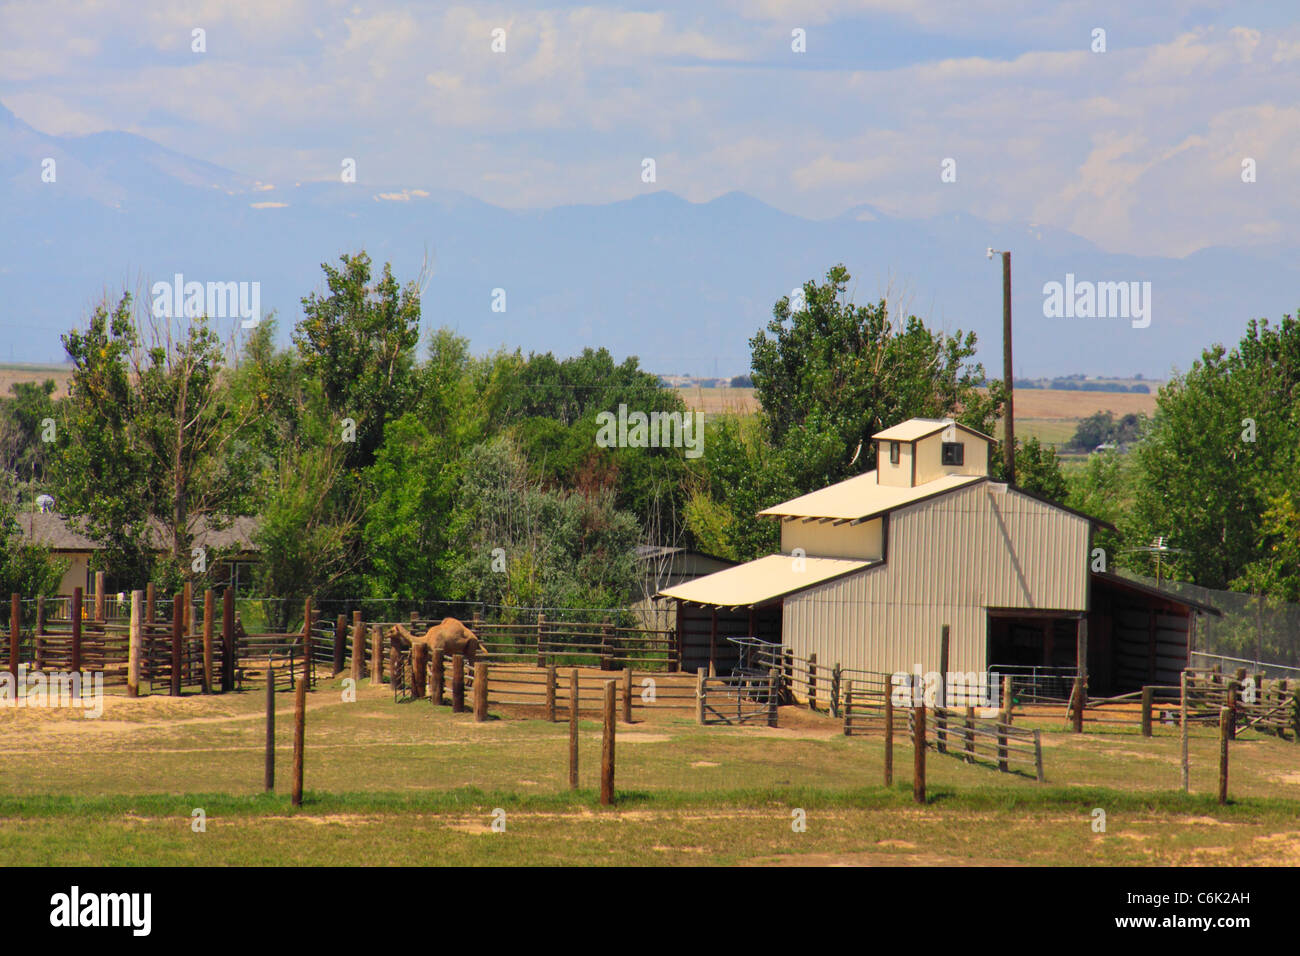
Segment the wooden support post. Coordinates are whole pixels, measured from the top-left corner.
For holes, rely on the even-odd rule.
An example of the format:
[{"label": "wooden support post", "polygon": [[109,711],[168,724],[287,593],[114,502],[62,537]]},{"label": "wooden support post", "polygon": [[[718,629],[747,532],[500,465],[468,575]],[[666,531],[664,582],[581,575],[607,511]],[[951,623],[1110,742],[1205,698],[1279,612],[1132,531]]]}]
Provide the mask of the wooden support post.
[{"label": "wooden support post", "polygon": [[1218,785],[1218,801],[1220,805],[1227,804],[1228,784],[1229,742],[1232,736],[1232,725],[1234,721],[1234,715],[1231,707],[1221,707],[1220,712],[1219,778]]},{"label": "wooden support post", "polygon": [[950,659],[950,625],[944,624],[941,628],[939,683],[938,695],[935,702],[936,708],[949,708],[949,697],[948,678]]},{"label": "wooden support post", "polygon": [[629,724],[633,723],[632,716],[632,689],[633,685],[632,676],[632,670],[629,664],[624,670],[623,674],[622,719],[624,723]]},{"label": "wooden support post", "polygon": [[544,616],[539,612],[536,625],[537,637],[537,666],[543,669],[546,665],[546,658],[544,650],[545,641],[544,624]]},{"label": "wooden support post", "polygon": [[1004,676],[1002,680],[1002,690],[1004,721],[1008,726],[1012,725],[1013,721],[1014,700],[1012,690],[1012,680],[1010,676]]},{"label": "wooden support post", "polygon": [[792,704],[794,700],[794,672],[793,653],[791,649],[785,649],[783,654],[784,664],[784,672],[781,684],[780,699],[788,704]]},{"label": "wooden support post", "polygon": [[370,682],[372,686],[383,683],[383,638],[381,628],[377,625],[371,625],[371,649]]},{"label": "wooden support post", "polygon": [[152,624],[156,623],[156,585],[152,582],[147,582],[145,590],[145,620],[146,624]]},{"label": "wooden support post", "polygon": [[82,614],[83,588],[79,587],[74,587],[72,599],[71,642],[71,660],[69,669],[73,673],[80,672],[82,664]]},{"label": "wooden support post", "polygon": [[223,591],[222,652],[223,659],[222,678],[222,687],[223,693],[233,691],[236,666],[237,662],[237,649],[235,645],[234,614],[234,589],[229,586]]},{"label": "wooden support post", "polygon": [[924,704],[912,707],[914,760],[913,790],[914,802],[925,804],[926,721],[926,710]]},{"label": "wooden support post", "polygon": [[183,608],[183,595],[179,593],[173,596],[173,607],[171,648],[170,696],[176,697],[181,696],[183,624],[184,617]]},{"label": "wooden support post", "polygon": [[1042,757],[1041,738],[1041,730],[1035,729],[1033,733],[1035,753],[1036,773],[1036,778],[1038,783],[1043,783],[1045,780]]},{"label": "wooden support post", "polygon": [[815,652],[811,652],[808,658],[808,706],[810,710],[816,710],[817,699],[817,656]]},{"label": "wooden support post", "polygon": [[95,603],[94,607],[95,617],[95,622],[99,624],[105,623],[106,619],[105,571],[95,571],[94,582],[95,580]]},{"label": "wooden support post", "polygon": [[[452,690],[452,707],[453,713],[461,713],[465,711],[464,694],[464,657],[460,653],[452,656],[453,671]],[[552,697],[552,711],[553,709],[553,695]]]},{"label": "wooden support post", "polygon": [[140,663],[143,644],[142,636],[143,622],[143,592],[135,589],[132,593],[128,643],[128,663],[127,686],[128,697],[134,698],[139,696]]},{"label": "wooden support post", "polygon": [[973,763],[975,755],[975,726],[974,707],[967,704],[964,715],[964,750],[966,762]]},{"label": "wooden support post", "polygon": [[1086,703],[1088,690],[1088,620],[1086,614],[1078,619],[1076,642],[1076,660],[1077,674],[1082,687],[1082,698]]},{"label": "wooden support post", "polygon": [[274,791],[275,765],[275,675],[274,668],[268,664],[265,698],[266,725],[265,740],[264,791],[269,792]]},{"label": "wooden support post", "polygon": [[844,681],[843,700],[843,721],[844,735],[851,736],[852,726],[852,680]]},{"label": "wooden support post", "polygon": [[350,676],[354,682],[354,690],[364,676],[365,656],[365,633],[360,610],[354,610],[352,621],[352,648]]},{"label": "wooden support post", "polygon": [[304,609],[303,636],[303,680],[311,691],[314,674],[313,646],[314,636],[312,628],[313,606],[313,599],[309,596],[305,598]]},{"label": "wooden support post", "polygon": [[771,667],[769,671],[768,727],[778,727],[778,708],[781,676],[779,668]]},{"label": "wooden support post", "polygon": [[548,665],[545,669],[545,719],[549,722],[556,722],[556,708],[557,670],[555,665]]},{"label": "wooden support post", "polygon": [[1154,694],[1154,686],[1148,685],[1142,688],[1141,697],[1141,732],[1143,737],[1152,737],[1152,717]]},{"label": "wooden support post", "polygon": [[894,711],[891,689],[887,683],[884,700],[884,715],[885,731],[884,754],[884,779],[886,788],[892,786],[893,774],[893,745]]},{"label": "wooden support post", "polygon": [[414,700],[424,698],[428,677],[427,661],[430,649],[428,644],[416,643],[412,645],[410,657],[411,663],[411,695]]},{"label": "wooden support post", "polygon": [[615,680],[604,681],[603,719],[600,804],[608,806],[612,804],[614,799],[615,743],[616,726],[615,717]]},{"label": "wooden support post", "polygon": [[37,598],[36,620],[33,643],[36,670],[44,670],[44,638],[46,619],[46,598],[42,595]]},{"label": "wooden support post", "polygon": [[212,694],[212,680],[214,664],[214,627],[215,617],[214,594],[213,589],[205,589],[204,596],[203,641],[203,657],[202,694]]},{"label": "wooden support post", "polygon": [[476,722],[486,722],[488,715],[488,694],[489,666],[487,662],[479,660],[475,662],[473,691],[474,703],[474,718]]},{"label": "wooden support post", "polygon": [[340,613],[337,618],[334,639],[332,667],[332,677],[337,677],[344,669],[347,635],[347,622],[345,614]]},{"label": "wooden support post", "polygon": [[443,705],[445,684],[445,656],[440,653],[434,653],[431,663],[431,683],[430,694],[432,703],[438,706]]},{"label": "wooden support post", "polygon": [[1085,701],[1084,691],[1081,678],[1076,676],[1072,693],[1073,709],[1072,715],[1073,719],[1073,733],[1083,733]]},{"label": "wooden support post", "polygon": [[1180,676],[1180,727],[1181,749],[1181,780],[1182,788],[1185,793],[1189,791],[1189,727],[1188,674],[1184,670]]},{"label": "wooden support post", "polygon": [[304,769],[306,695],[307,683],[304,679],[297,684],[295,702],[294,746],[293,761],[293,776],[291,800],[293,807],[302,806]]},{"label": "wooden support post", "polygon": [[21,616],[21,599],[19,593],[15,592],[11,594],[11,608],[9,632],[9,664],[8,669],[12,678],[16,683],[19,668]]},{"label": "wooden support post", "polygon": [[580,692],[579,681],[579,674],[577,668],[572,668],[570,676],[569,727],[569,790],[576,790],[578,786],[578,769],[579,765],[578,742],[579,696]]},{"label": "wooden support post", "polygon": [[706,686],[705,688],[706,674],[704,668],[700,667],[697,671],[696,700],[696,715],[697,723],[703,725],[705,722],[705,702]]},{"label": "wooden support post", "polygon": [[1008,753],[1008,739],[1007,726],[1003,721],[999,720],[997,724],[997,750],[998,770],[1005,773],[1009,772]]}]

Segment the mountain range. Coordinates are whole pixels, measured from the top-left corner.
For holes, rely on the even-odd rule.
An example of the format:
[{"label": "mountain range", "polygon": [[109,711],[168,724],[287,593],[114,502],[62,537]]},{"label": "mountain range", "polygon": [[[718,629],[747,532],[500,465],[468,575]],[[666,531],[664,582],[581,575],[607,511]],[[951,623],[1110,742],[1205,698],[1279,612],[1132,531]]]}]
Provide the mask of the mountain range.
[{"label": "mountain range", "polygon": [[[732,375],[748,370],[749,338],[770,320],[773,302],[842,261],[853,275],[855,301],[888,300],[945,331],[974,330],[989,374],[1001,374],[1001,269],[985,249],[1012,249],[1016,375],[1166,376],[1215,342],[1236,343],[1250,317],[1276,318],[1295,309],[1300,288],[1299,250],[1288,246],[1213,247],[1182,258],[1113,254],[1067,231],[1026,223],[994,223],[966,214],[907,219],[861,205],[831,219],[804,219],[737,191],[697,204],[649,184],[644,195],[613,203],[512,210],[431,185],[327,182],[265,183],[123,131],[71,137],[42,134],[0,105],[0,358],[31,362],[62,361],[59,334],[82,322],[92,305],[127,288],[146,300],[155,281],[257,282],[263,311],[276,310],[283,341],[300,313],[300,299],[324,286],[320,264],[364,248],[378,264],[390,260],[399,279],[413,279],[427,260],[431,266],[423,296],[423,326],[457,328],[479,352],[500,346],[567,356],[590,344],[640,358],[643,366],[661,374]],[[1150,324],[1143,328],[1126,318],[1048,318],[1044,286],[1069,283],[1150,283]],[[225,333],[238,328],[237,316],[216,321]]]}]

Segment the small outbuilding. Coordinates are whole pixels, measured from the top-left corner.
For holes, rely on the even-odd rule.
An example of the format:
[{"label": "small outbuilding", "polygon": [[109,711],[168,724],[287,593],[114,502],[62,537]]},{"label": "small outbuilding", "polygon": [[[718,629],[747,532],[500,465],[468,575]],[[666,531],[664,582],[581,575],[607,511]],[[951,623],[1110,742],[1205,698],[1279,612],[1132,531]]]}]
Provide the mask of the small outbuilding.
[{"label": "small outbuilding", "polygon": [[1187,660],[1197,616],[1215,609],[1100,571],[1094,571],[1093,534],[1104,522],[988,478],[993,438],[951,420],[915,418],[875,434],[878,469],[761,511],[781,524],[781,552],[661,590],[677,602],[677,645],[682,668],[690,671],[713,663],[722,673],[735,663],[735,647],[726,638],[749,636],[780,644],[802,658],[815,653],[821,666],[882,673],[940,670],[942,632],[947,628],[949,671],[1025,670],[1068,674],[1084,662],[1091,695],[1119,694],[1150,683],[1175,684]]}]

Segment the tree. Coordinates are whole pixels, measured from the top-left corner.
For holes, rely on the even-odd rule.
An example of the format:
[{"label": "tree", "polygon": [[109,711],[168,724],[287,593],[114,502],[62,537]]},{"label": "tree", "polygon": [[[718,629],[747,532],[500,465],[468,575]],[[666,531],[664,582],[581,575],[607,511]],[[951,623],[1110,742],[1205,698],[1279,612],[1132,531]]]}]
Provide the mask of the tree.
[{"label": "tree", "polygon": [[1131,544],[1145,545],[1158,535],[1179,552],[1166,556],[1169,574],[1209,588],[1225,588],[1270,555],[1264,551],[1274,534],[1268,527],[1286,528],[1285,512],[1276,499],[1297,483],[1297,450],[1300,446],[1300,323],[1286,315],[1280,325],[1251,321],[1241,342],[1230,351],[1220,344],[1204,351],[1186,375],[1175,377],[1158,391],[1157,410],[1146,437],[1134,450],[1134,499],[1131,513],[1121,526]]},{"label": "tree", "polygon": [[978,388],[986,381],[983,367],[971,362],[977,341],[974,333],[948,335],[928,329],[918,317],[910,316],[896,328],[884,302],[858,307],[846,298],[850,275],[841,264],[829,270],[824,283],[805,282],[801,309],[784,297],[775,304],[771,323],[750,340],[754,383],[768,440],[775,449],[791,449],[788,461],[795,487],[804,493],[875,467],[875,450],[870,438],[875,432],[912,417],[950,417],[981,432],[990,433],[1004,400],[1002,383],[990,383],[986,395]]},{"label": "tree", "polygon": [[[1054,448],[1041,445],[1036,437],[1031,437],[1024,442],[1016,439],[1015,467],[1017,488],[1056,503],[1065,503],[1068,497],[1069,489]],[[1004,466],[1001,456],[991,455],[991,476],[996,480],[1005,479],[1002,473]]]},{"label": "tree", "polygon": [[55,558],[47,547],[23,541],[21,531],[12,506],[8,502],[0,503],[0,594],[19,594],[26,598],[55,596],[69,564],[67,559]]},{"label": "tree", "polygon": [[302,299],[303,317],[292,333],[306,373],[319,381],[328,407],[340,426],[343,419],[351,419],[355,426],[355,440],[347,450],[347,465],[357,469],[370,465],[382,440],[385,423],[407,411],[415,394],[414,353],[419,338],[420,298],[415,282],[401,288],[386,263],[378,280],[372,282],[371,260],[364,251],[354,256],[342,255],[340,269],[323,263],[329,294],[322,296],[313,293]]},{"label": "tree", "polygon": [[52,442],[46,441],[47,423],[56,421],[58,411],[52,396],[56,386],[52,379],[46,379],[42,383],[20,382],[9,386],[14,397],[0,402],[0,463],[21,482],[38,483],[46,479]]}]

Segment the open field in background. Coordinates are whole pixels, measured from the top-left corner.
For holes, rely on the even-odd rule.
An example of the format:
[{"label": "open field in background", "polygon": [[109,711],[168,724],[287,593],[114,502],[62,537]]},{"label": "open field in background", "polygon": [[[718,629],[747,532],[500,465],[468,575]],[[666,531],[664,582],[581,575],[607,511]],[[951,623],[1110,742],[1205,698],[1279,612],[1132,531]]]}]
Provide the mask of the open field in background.
[{"label": "open field in background", "polygon": [[[497,708],[486,724],[424,702],[394,703],[390,689],[362,683],[356,703],[342,702],[339,681],[322,681],[308,699],[305,805],[295,812],[288,804],[293,696],[279,693],[277,794],[262,796],[264,694],[256,686],[234,696],[107,698],[103,718],[89,721],[70,710],[0,709],[0,864],[51,863],[591,863],[1158,864],[1300,864],[1300,827],[1296,823],[1300,745],[1248,733],[1232,746],[1231,805],[1221,809],[1212,800],[1217,770],[1217,731],[1197,728],[1191,741],[1192,795],[1180,794],[1177,732],[1162,726],[1150,740],[1125,727],[1073,736],[1056,721],[1022,724],[1042,728],[1047,784],[931,753],[928,762],[929,805],[911,803],[911,746],[895,740],[895,788],[882,787],[883,742],[877,737],[843,737],[840,721],[801,709],[782,707],[779,728],[699,727],[689,710],[648,710],[643,720],[617,728],[617,806],[598,809],[599,722],[585,718],[580,724],[580,792],[567,791],[567,724],[525,718],[523,709]],[[207,811],[208,833],[191,833],[190,812],[197,806]],[[791,831],[791,809],[808,811],[807,833]],[[1091,832],[1091,810],[1107,810],[1107,833]],[[506,809],[507,834],[491,832],[491,812]]]},{"label": "open field in background", "polygon": [[0,364],[0,396],[11,397],[10,389],[12,385],[24,382],[40,383],[47,379],[52,379],[56,382],[55,399],[63,397],[67,394],[67,388],[71,373],[70,366],[55,365],[49,366],[18,364]]}]

